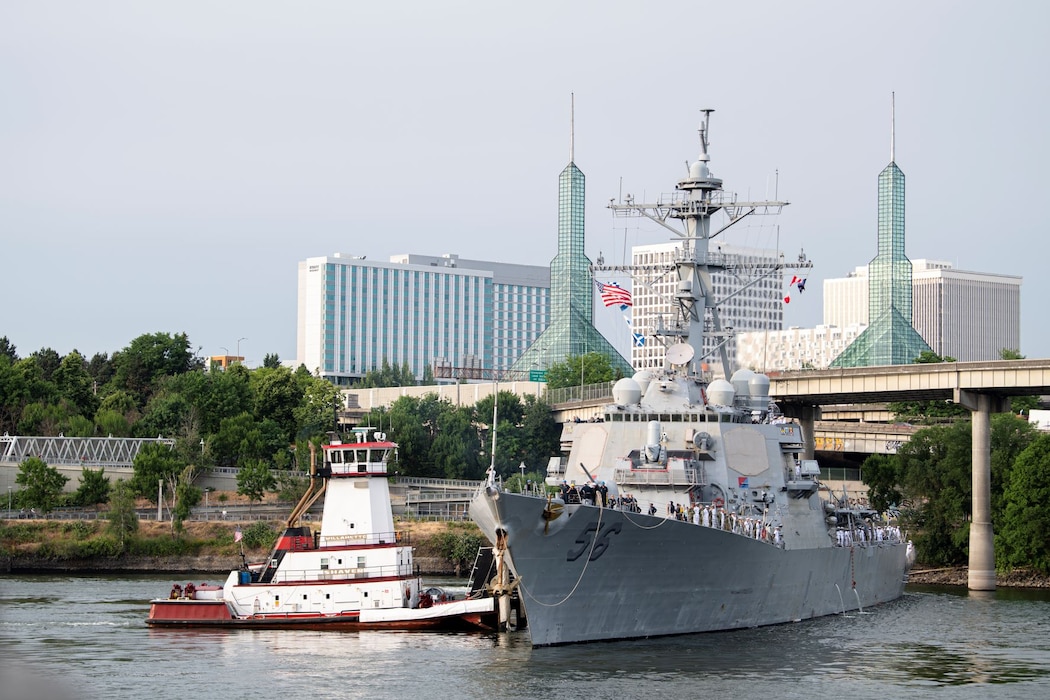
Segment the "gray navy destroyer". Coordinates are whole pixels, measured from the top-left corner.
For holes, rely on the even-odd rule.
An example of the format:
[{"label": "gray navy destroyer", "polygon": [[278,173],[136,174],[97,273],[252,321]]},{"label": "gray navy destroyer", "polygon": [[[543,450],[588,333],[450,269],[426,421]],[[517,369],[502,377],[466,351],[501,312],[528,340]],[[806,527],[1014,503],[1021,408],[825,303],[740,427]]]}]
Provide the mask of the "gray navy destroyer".
[{"label": "gray navy destroyer", "polygon": [[[612,401],[594,421],[564,425],[563,446],[572,445],[556,481],[563,487],[560,496],[508,493],[491,477],[473,500],[469,514],[493,544],[500,572],[494,586],[498,594],[516,588],[533,646],[682,634],[779,624],[860,609],[900,598],[913,554],[899,531],[872,511],[853,507],[820,484],[818,463],[807,458],[801,426],[785,418],[770,399],[768,377],[745,369],[730,374],[723,342],[719,351],[727,379],[711,378],[703,352],[705,334],[724,340],[730,331],[720,326],[711,273],[733,265],[710,241],[745,216],[779,209],[785,202],[741,202],[728,195],[708,168],[708,109],[700,126],[700,154],[669,200],[657,204],[623,203],[609,205],[617,214],[646,216],[674,231],[679,247],[668,273],[678,276],[673,313],[652,335],[667,346],[662,370],[643,370],[614,384]],[[715,214],[728,222],[712,232]]]}]

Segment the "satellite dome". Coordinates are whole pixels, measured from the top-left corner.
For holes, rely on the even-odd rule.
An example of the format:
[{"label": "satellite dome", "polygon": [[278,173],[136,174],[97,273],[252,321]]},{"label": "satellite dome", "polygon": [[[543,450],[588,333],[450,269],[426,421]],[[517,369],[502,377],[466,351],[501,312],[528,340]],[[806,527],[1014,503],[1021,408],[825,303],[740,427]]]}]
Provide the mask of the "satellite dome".
[{"label": "satellite dome", "polygon": [[641,395],[645,394],[651,381],[652,381],[653,376],[651,372],[647,370],[643,370],[636,373],[633,377],[633,379],[638,385]]},{"label": "satellite dome", "polygon": [[769,393],[770,381],[768,376],[760,373],[755,373],[749,380],[749,391],[752,403],[752,408],[760,409],[764,410],[768,405],[770,401]]},{"label": "satellite dome", "polygon": [[750,381],[755,373],[751,369],[742,368],[733,373],[731,378],[731,382],[735,390],[737,396],[746,397],[750,397]]},{"label": "satellite dome", "polygon": [[729,406],[733,405],[736,392],[732,384],[724,379],[717,379],[710,383],[707,390],[707,398],[709,403],[714,405]]},{"label": "satellite dome", "polygon": [[618,405],[636,405],[640,400],[642,393],[641,389],[635,379],[629,378],[622,378],[615,383],[612,393],[614,403]]}]

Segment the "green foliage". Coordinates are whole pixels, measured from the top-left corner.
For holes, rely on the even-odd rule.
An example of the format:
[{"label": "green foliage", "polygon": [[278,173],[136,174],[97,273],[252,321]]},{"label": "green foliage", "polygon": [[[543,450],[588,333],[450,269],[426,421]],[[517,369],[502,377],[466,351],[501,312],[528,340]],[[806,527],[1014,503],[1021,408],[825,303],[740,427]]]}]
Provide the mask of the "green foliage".
[{"label": "green foliage", "polygon": [[581,355],[574,355],[567,358],[564,362],[556,363],[548,368],[546,377],[548,389],[554,389],[566,387],[593,384],[615,380],[620,378],[619,374],[606,355],[596,352],[591,352]]},{"label": "green foliage", "polygon": [[285,432],[271,419],[258,420],[246,412],[222,421],[217,432],[208,443],[211,456],[219,466],[239,466],[251,459],[269,461],[279,452],[288,450],[289,443]]},{"label": "green foliage", "polygon": [[202,490],[192,484],[194,476],[194,470],[192,466],[186,466],[179,477],[174,489],[175,494],[172,511],[172,529],[173,535],[181,535],[184,521],[189,518],[192,508],[201,502],[203,495]]},{"label": "green foliage", "polygon": [[122,553],[118,542],[109,535],[101,535],[84,539],[67,539],[43,542],[36,550],[36,556],[45,559],[60,561],[83,559],[89,559],[110,558],[118,556]]},{"label": "green foliage", "polygon": [[295,422],[294,413],[301,400],[301,391],[291,371],[284,367],[271,368],[261,368],[250,374],[250,384],[253,401],[252,414],[257,421],[269,420],[283,429],[285,442],[290,442],[295,436]]},{"label": "green foliage", "polygon": [[297,503],[308,490],[310,482],[310,477],[289,471],[275,471],[276,486],[278,497],[281,501]]},{"label": "green foliage", "polygon": [[17,430],[20,434],[31,435],[41,435],[54,436],[58,434],[67,418],[68,414],[63,405],[59,403],[49,403],[41,401],[27,404],[23,409],[17,425]]},{"label": "green foliage", "polygon": [[0,358],[6,358],[10,364],[13,364],[19,360],[16,348],[9,340],[7,336],[4,336],[0,338]]},{"label": "green foliage", "polygon": [[900,506],[903,501],[903,495],[900,489],[901,477],[901,464],[895,455],[887,455],[874,454],[867,457],[861,465],[861,472],[864,483],[868,486],[868,499],[872,507],[880,512],[884,512],[892,506]]},{"label": "green foliage", "polygon": [[965,563],[969,516],[971,509],[970,428],[969,423],[959,423],[948,426],[937,426],[920,430],[898,451],[904,490],[912,501],[919,504],[916,516],[920,532],[915,541],[919,558],[929,565],[960,565]]},{"label": "green foliage", "polygon": [[[482,479],[491,461],[491,427],[493,412],[493,398],[487,397],[470,409],[454,407],[448,400],[438,400],[436,395],[430,394],[421,398],[400,397],[388,409],[373,410],[362,420],[365,424],[384,430],[399,446],[397,463],[390,468],[403,475],[443,478]],[[524,461],[531,470],[544,470],[549,458],[560,453],[560,426],[554,422],[549,407],[530,395],[522,398],[510,392],[500,391],[497,417],[496,464],[497,472],[504,477],[517,473],[519,464]]]},{"label": "green foliage", "polygon": [[19,494],[20,504],[26,507],[35,508],[46,514],[52,511],[59,504],[61,491],[69,479],[37,457],[30,457],[21,463],[15,482],[21,487]]},{"label": "green foliage", "polygon": [[294,423],[297,427],[294,437],[298,439],[318,435],[324,435],[328,430],[333,429],[340,400],[339,390],[330,382],[307,375],[308,376],[296,376],[297,392],[300,397],[298,405],[293,408]]},{"label": "green foliage", "polygon": [[[919,431],[893,456],[872,456],[865,461],[862,469],[872,505],[881,510],[893,503],[911,503],[912,507],[901,512],[907,519],[906,525],[916,531],[915,541],[920,561],[928,565],[963,565],[968,557],[969,524],[972,514],[972,441],[971,424],[965,420],[952,424],[929,427]],[[990,427],[992,522],[997,537],[1009,537],[1008,531],[1012,526],[1003,515],[1012,498],[1004,492],[1021,454],[1032,442],[1035,432],[1028,423],[1010,414],[992,415]]]},{"label": "green foliage", "polygon": [[53,381],[53,375],[55,371],[61,363],[61,357],[56,351],[50,348],[44,348],[35,352],[31,353],[30,357],[36,362],[40,369],[42,378],[46,381]]},{"label": "green foliage", "polygon": [[157,503],[158,482],[163,480],[172,489],[184,466],[175,452],[165,445],[158,443],[145,443],[135,458],[133,464],[134,475],[131,484],[136,494],[148,498],[153,502]]},{"label": "green foliage", "polygon": [[453,562],[458,572],[474,563],[478,550],[484,542],[480,534],[472,529],[468,530],[455,528],[450,528],[437,535],[437,546],[441,556]]},{"label": "green foliage", "polygon": [[1004,492],[1005,506],[1001,520],[1001,528],[996,530],[996,543],[997,565],[1001,568],[1029,566],[1042,574],[1050,574],[1050,509],[1046,508],[1050,500],[1050,435],[1041,434],[1032,441],[1017,458],[1006,482]]},{"label": "green foliage", "polygon": [[274,369],[281,366],[281,362],[277,353],[267,353],[264,355],[263,366],[265,368]]},{"label": "green foliage", "polygon": [[357,385],[362,388],[375,388],[401,386],[414,386],[417,382],[407,362],[399,367],[390,365],[389,361],[384,358],[380,370],[372,369],[367,372]]},{"label": "green foliage", "polygon": [[71,499],[74,504],[82,507],[86,507],[108,502],[111,487],[109,481],[104,474],[104,467],[97,470],[84,468],[80,477],[80,484],[77,490],[73,495]]},{"label": "green foliage", "polygon": [[276,539],[277,533],[275,529],[269,524],[262,521],[257,521],[242,530],[244,548],[255,549],[272,546]]},{"label": "green foliage", "polygon": [[122,479],[113,485],[109,501],[110,506],[107,515],[107,533],[115,539],[121,552],[127,551],[128,545],[137,533],[139,525],[137,513],[135,509],[135,499],[134,492],[130,484]]},{"label": "green foliage", "polygon": [[51,379],[56,386],[61,396],[71,404],[77,413],[83,416],[93,416],[99,405],[99,401],[95,391],[94,381],[87,368],[87,362],[78,351],[74,350],[61,359],[59,366],[52,373]]},{"label": "green foliage", "polygon": [[266,493],[276,488],[276,479],[266,463],[257,459],[248,459],[239,470],[236,477],[238,486],[237,493],[249,497],[249,513],[253,503],[262,500]]},{"label": "green foliage", "polygon": [[134,397],[137,405],[144,406],[153,393],[156,380],[163,377],[173,376],[202,368],[202,363],[191,354],[189,340],[186,334],[172,335],[158,332],[137,337],[127,347],[113,355],[114,383]]}]

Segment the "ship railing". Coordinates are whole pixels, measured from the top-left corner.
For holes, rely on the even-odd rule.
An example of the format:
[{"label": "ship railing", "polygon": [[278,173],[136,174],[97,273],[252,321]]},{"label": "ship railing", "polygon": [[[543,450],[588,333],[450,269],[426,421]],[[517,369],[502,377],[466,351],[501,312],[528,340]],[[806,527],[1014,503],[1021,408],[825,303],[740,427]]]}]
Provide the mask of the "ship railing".
[{"label": "ship railing", "polygon": [[332,535],[319,537],[318,541],[319,547],[343,547],[369,545],[409,544],[409,533],[402,531],[391,531],[393,532],[370,533],[355,535]]},{"label": "ship railing", "polygon": [[300,581],[315,581],[320,580],[331,581],[354,580],[410,576],[414,575],[413,567],[411,563],[397,565],[370,567],[350,567],[310,569],[283,571],[278,571],[273,580],[274,583],[286,583]]},{"label": "ship railing", "polygon": [[704,479],[700,469],[690,467],[684,470],[617,468],[614,472],[614,477],[617,484],[644,485],[687,485],[692,486],[703,485]]}]

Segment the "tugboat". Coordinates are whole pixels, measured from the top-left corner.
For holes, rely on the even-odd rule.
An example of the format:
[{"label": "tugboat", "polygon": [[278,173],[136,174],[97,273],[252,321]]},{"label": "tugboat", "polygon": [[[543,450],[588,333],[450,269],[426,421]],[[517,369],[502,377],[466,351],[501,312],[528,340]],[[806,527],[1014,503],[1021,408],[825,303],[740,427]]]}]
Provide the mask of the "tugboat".
[{"label": "tugboat", "polygon": [[[494,599],[479,593],[457,600],[439,588],[425,588],[413,566],[413,550],[403,532],[395,531],[389,491],[387,463],[398,446],[377,431],[368,442],[365,433],[358,433],[358,442],[323,445],[323,466],[312,475],[311,487],[290,514],[285,528],[265,562],[232,570],[222,586],[175,584],[168,598],[152,599],[147,624],[153,627],[234,627],[355,630],[374,629],[497,629]],[[323,495],[325,503],[319,531],[301,523],[302,515]]]},{"label": "tugboat", "polygon": [[[744,369],[731,373],[723,342],[730,329],[721,327],[712,272],[732,269],[733,259],[709,245],[712,238],[750,214],[779,211],[785,202],[744,202],[722,192],[722,182],[708,170],[708,109],[700,128],[700,154],[671,198],[652,204],[627,202],[609,205],[615,213],[647,217],[677,233],[677,254],[660,271],[677,279],[672,314],[649,333],[666,348],[664,367],[644,370],[615,382],[611,403],[594,422],[564,424],[562,443],[570,453],[548,470],[548,484],[564,484],[562,495],[544,497],[503,491],[492,476],[473,499],[469,513],[496,549],[495,555],[514,577],[533,646],[542,646],[748,628],[814,618],[892,601],[902,595],[912,554],[903,534],[872,511],[859,510],[829,494],[821,483],[818,462],[807,458],[802,426],[784,417],[771,399],[769,377]],[[715,336],[725,378],[714,378],[708,369],[704,335]],[[712,228],[712,217],[722,212],[729,220],[722,228]],[[668,220],[682,221],[680,233]]]}]

